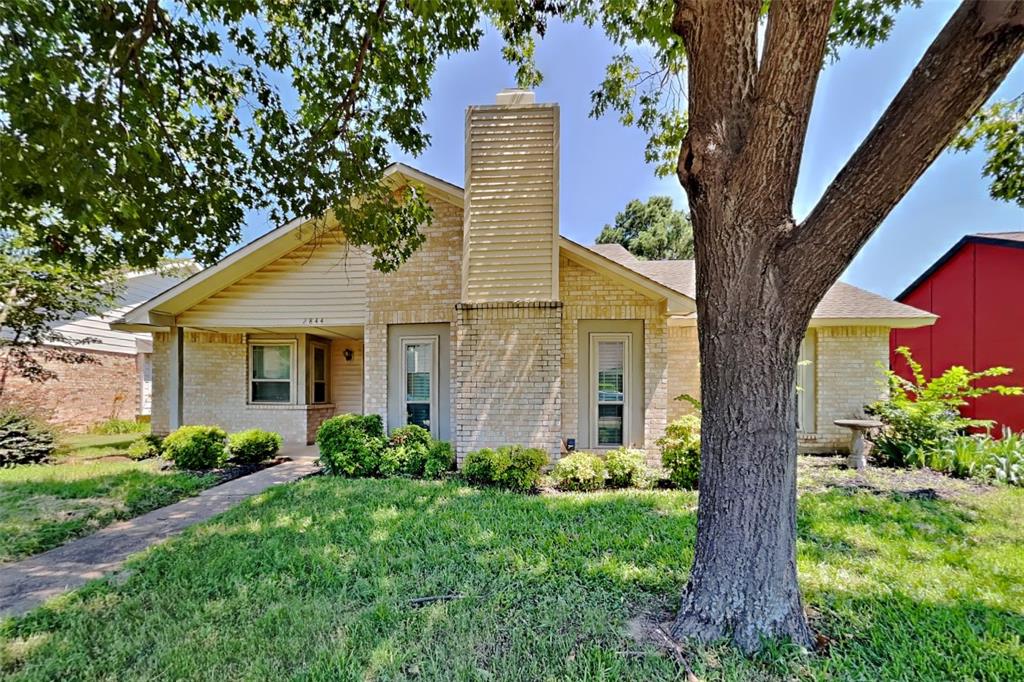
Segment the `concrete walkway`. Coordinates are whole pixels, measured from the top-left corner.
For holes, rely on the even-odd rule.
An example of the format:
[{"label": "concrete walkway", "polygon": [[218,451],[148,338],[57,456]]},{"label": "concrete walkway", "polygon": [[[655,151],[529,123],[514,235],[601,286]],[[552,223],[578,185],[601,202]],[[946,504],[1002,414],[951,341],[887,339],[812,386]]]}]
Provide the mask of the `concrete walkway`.
[{"label": "concrete walkway", "polygon": [[129,520],[110,525],[93,534],[16,563],[0,567],[0,617],[22,614],[50,598],[119,569],[128,557],[181,532],[188,527],[221,513],[274,485],[294,481],[315,472],[317,452],[314,446],[285,446],[280,454],[292,460],[208,489],[198,495]]}]

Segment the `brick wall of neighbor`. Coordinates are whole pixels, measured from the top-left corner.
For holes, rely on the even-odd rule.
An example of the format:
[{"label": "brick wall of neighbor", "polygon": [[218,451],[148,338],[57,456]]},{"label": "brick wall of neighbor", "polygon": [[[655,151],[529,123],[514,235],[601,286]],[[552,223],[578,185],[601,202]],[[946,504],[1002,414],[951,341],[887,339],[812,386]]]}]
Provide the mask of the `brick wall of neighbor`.
[{"label": "brick wall of neighbor", "polygon": [[[451,323],[451,348],[455,347],[455,307],[461,294],[461,264],[463,244],[463,209],[441,199],[429,198],[434,214],[432,223],[423,230],[427,240],[397,271],[385,274],[374,270],[368,273],[367,284],[368,322],[364,329],[364,409],[367,414],[378,413],[387,421],[387,328],[388,324]],[[456,377],[455,355],[452,351],[450,377]],[[452,420],[451,432],[455,433],[455,410],[451,410]],[[456,387],[452,385],[453,401]]]},{"label": "brick wall of neighbor", "polygon": [[552,462],[558,458],[561,446],[560,365],[561,352],[560,333],[562,305],[557,302],[496,302],[492,303],[459,303],[453,356],[457,367],[455,401],[457,454],[460,462],[469,451],[508,444],[518,444],[546,449]]},{"label": "brick wall of neighbor", "polygon": [[644,350],[645,422],[644,447],[651,462],[659,461],[655,441],[663,435],[666,422],[666,402],[668,398],[669,363],[667,342],[668,330],[661,302],[654,301],[563,256],[560,260],[560,295],[564,303],[561,333],[562,355],[562,404],[561,409],[563,438],[574,438],[578,436],[578,320],[644,320]]},{"label": "brick wall of neighbor", "polygon": [[817,362],[816,389],[817,433],[800,437],[801,450],[847,450],[850,442],[850,430],[833,425],[834,419],[864,417],[863,406],[885,395],[883,368],[888,367],[890,329],[881,327],[818,327],[816,353]]},{"label": "brick wall of neighbor", "polygon": [[35,355],[44,368],[55,373],[57,378],[36,384],[12,372],[7,378],[2,402],[26,410],[71,432],[84,432],[94,425],[113,418],[132,419],[138,417],[140,406],[140,371],[136,355],[81,350],[95,361],[79,364],[72,364],[46,359],[39,350]]},{"label": "brick wall of neighbor", "polygon": [[699,400],[700,392],[699,345],[696,325],[684,327],[673,326],[668,328],[668,368],[669,372],[667,414],[668,421],[672,421],[683,415],[695,412],[695,408],[688,402],[673,399],[682,394],[688,394]]}]

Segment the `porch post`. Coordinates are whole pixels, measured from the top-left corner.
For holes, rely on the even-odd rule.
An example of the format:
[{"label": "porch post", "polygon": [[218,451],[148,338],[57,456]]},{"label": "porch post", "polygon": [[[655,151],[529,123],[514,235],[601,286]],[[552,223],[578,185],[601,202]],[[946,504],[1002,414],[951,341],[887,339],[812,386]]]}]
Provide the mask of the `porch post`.
[{"label": "porch post", "polygon": [[170,329],[171,343],[170,347],[169,378],[169,398],[168,402],[169,414],[169,430],[173,431],[183,425],[183,366],[184,344],[184,329],[173,325]]}]

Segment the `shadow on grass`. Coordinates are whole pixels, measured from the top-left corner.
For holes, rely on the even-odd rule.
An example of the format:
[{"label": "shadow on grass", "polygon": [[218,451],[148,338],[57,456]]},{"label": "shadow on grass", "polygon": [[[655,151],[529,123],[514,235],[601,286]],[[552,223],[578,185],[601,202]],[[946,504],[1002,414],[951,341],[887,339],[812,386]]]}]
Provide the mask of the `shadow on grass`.
[{"label": "shadow on grass", "polygon": [[[6,641],[5,671],[31,680],[73,675],[80,678],[267,678],[288,675],[316,679],[676,679],[679,672],[674,661],[639,651],[624,626],[636,612],[672,610],[691,564],[695,525],[695,496],[687,493],[635,491],[574,496],[519,496],[449,484],[403,481],[346,481],[322,477],[271,489],[236,509],[133,561],[125,582],[100,582],[0,627],[0,638]],[[749,661],[722,647],[692,648],[693,666],[701,679],[898,678],[961,666],[953,677],[984,677],[1016,669],[1023,657],[1005,638],[1020,629],[1020,615],[955,596],[945,602],[909,596],[898,582],[879,593],[860,594],[828,581],[811,584],[808,601],[822,613],[818,622],[834,642],[829,656],[809,657],[777,652]],[[880,500],[910,510],[894,517],[857,495],[830,493],[801,500],[801,553],[826,567],[849,554],[830,547],[865,534],[887,539],[922,533],[918,522],[964,534],[970,521],[932,502]],[[432,596],[452,597],[418,608],[409,600]],[[960,663],[933,663],[928,656],[956,655]],[[852,524],[848,537],[833,527]]]}]

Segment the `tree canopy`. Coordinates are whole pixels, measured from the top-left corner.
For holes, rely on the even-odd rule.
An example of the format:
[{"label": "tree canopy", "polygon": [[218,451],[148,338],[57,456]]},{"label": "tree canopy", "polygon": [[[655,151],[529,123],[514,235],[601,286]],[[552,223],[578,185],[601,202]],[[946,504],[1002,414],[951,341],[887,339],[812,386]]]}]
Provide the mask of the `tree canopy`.
[{"label": "tree canopy", "polygon": [[596,240],[598,244],[620,244],[638,258],[649,260],[680,259],[692,259],[694,255],[692,226],[685,211],[674,208],[671,196],[653,196],[645,202],[635,199],[629,202],[623,211],[617,213],[613,225],[605,225]]}]

